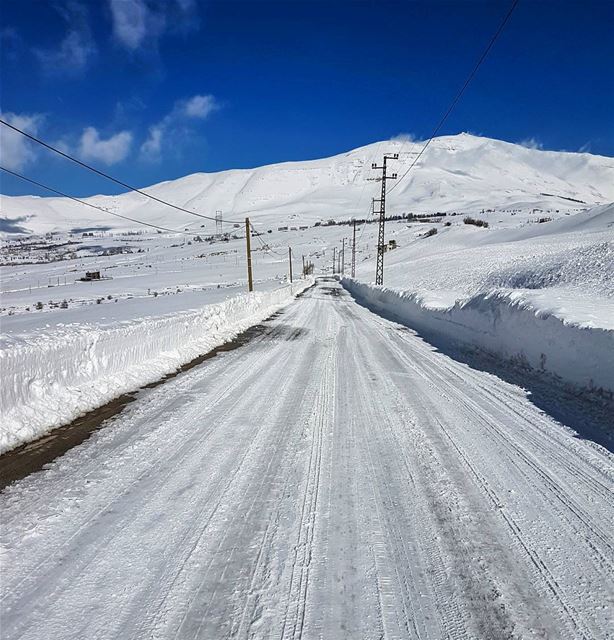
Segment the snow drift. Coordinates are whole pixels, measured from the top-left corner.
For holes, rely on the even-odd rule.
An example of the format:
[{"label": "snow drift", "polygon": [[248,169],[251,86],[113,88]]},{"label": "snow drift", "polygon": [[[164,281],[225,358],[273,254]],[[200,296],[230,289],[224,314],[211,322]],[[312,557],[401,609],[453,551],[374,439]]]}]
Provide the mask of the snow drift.
[{"label": "snow drift", "polygon": [[454,341],[484,350],[503,358],[520,361],[534,369],[546,371],[573,385],[586,388],[614,391],[614,330],[594,327],[569,322],[553,314],[533,306],[529,298],[520,291],[500,290],[477,294],[450,307],[429,305],[419,294],[370,285],[344,277],[342,284],[358,302],[378,312],[394,318],[418,331],[425,336]]},{"label": "snow drift", "polygon": [[309,280],[274,290],[242,295],[192,311],[117,323],[108,327],[76,325],[46,331],[18,340],[6,341],[0,351],[0,366],[2,373],[0,432],[0,453],[40,437],[52,429],[68,422],[85,412],[100,406],[114,398],[158,379],[198,356],[230,340],[242,331],[266,318],[311,284]]}]

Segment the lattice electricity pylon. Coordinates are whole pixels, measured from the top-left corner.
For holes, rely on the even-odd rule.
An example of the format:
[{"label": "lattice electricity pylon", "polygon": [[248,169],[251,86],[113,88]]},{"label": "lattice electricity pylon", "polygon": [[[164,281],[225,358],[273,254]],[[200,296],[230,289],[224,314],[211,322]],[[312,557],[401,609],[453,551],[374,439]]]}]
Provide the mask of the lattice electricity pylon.
[{"label": "lattice electricity pylon", "polygon": [[371,169],[382,170],[382,177],[374,179],[382,182],[379,214],[378,242],[377,249],[376,278],[375,285],[383,285],[383,273],[385,245],[385,236],[384,232],[385,220],[386,184],[387,179],[397,179],[397,173],[387,175],[387,160],[391,159],[398,160],[398,153],[393,154],[385,154],[383,158],[383,166],[378,166],[373,162]]},{"label": "lattice electricity pylon", "polygon": [[222,210],[217,210],[215,213],[216,235],[221,236],[223,232]]}]

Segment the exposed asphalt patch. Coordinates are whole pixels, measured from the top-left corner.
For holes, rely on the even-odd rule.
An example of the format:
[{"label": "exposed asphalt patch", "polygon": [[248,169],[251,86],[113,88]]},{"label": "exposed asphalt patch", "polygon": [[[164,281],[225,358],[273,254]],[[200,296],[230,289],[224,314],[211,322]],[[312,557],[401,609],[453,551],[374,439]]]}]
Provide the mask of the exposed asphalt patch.
[{"label": "exposed asphalt patch", "polygon": [[321,289],[322,290],[324,294],[329,295],[333,297],[340,297],[344,295],[344,291],[339,287],[334,287],[322,286]]}]

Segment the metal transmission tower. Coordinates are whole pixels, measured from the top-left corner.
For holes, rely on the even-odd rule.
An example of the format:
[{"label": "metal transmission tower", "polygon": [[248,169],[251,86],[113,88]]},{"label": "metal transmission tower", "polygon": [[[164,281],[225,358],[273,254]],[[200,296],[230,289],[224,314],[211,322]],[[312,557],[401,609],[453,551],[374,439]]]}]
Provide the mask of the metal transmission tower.
[{"label": "metal transmission tower", "polygon": [[381,197],[379,200],[380,207],[379,214],[379,223],[377,253],[376,276],[376,285],[383,285],[383,266],[385,247],[385,237],[384,233],[385,215],[386,181],[389,179],[397,179],[397,173],[387,175],[387,160],[391,159],[394,160],[398,159],[398,153],[393,154],[385,154],[383,158],[383,166],[378,166],[374,162],[371,169],[382,170],[382,177],[374,179],[382,182],[381,191]]},{"label": "metal transmission tower", "polygon": [[223,232],[222,210],[217,210],[215,213],[216,235],[221,236]]}]

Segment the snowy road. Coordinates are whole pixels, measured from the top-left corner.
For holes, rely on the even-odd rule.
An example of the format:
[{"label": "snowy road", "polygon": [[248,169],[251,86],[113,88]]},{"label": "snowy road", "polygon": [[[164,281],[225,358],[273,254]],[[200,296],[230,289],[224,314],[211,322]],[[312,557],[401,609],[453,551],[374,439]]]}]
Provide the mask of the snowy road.
[{"label": "snowy road", "polygon": [[606,638],[613,627],[613,459],[603,448],[577,438],[532,405],[519,388],[448,358],[407,330],[360,308],[336,283],[323,281],[266,324],[266,330],[250,342],[144,393],[107,428],[42,472],[10,487],[0,498],[3,508],[2,638],[8,639],[251,638],[366,638]]}]

